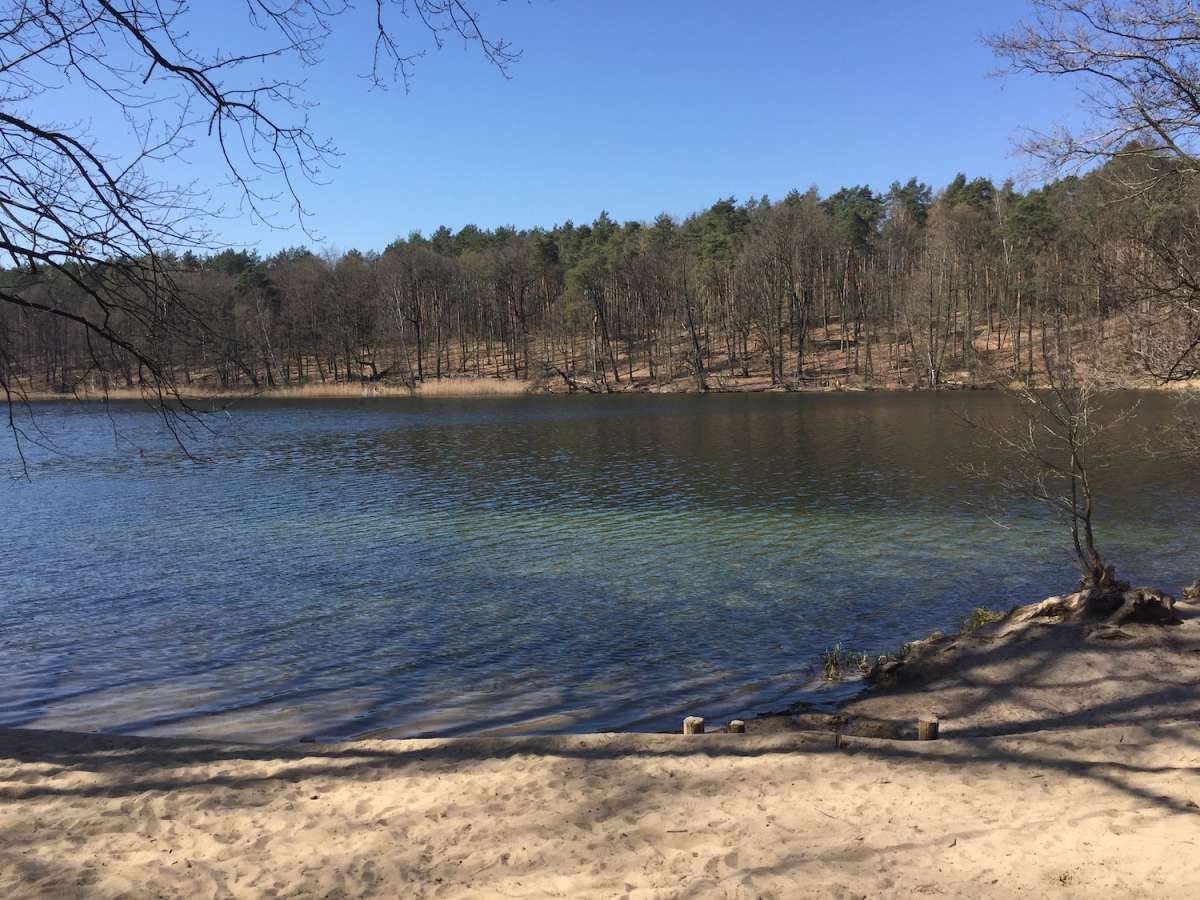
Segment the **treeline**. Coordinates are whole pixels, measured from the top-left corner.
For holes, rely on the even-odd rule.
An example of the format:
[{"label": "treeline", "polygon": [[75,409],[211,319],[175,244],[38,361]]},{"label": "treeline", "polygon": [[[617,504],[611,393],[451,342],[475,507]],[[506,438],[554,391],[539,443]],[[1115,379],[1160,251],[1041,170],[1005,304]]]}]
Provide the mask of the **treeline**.
[{"label": "treeline", "polygon": [[[36,302],[0,308],[0,341],[7,384],[71,391],[81,384],[134,387],[149,377],[141,361],[153,357],[178,383],[226,389],[355,380],[407,383],[465,375],[540,380],[562,387],[602,390],[671,383],[704,389],[745,378],[786,387],[855,381],[935,387],[948,382],[1035,381],[1049,342],[1074,348],[1093,364],[1136,375],[1179,329],[1161,304],[1197,262],[1195,199],[1170,178],[1168,162],[1142,156],[1027,191],[961,175],[939,192],[913,178],[880,194],[860,185],[822,197],[814,189],[776,201],[723,199],[680,222],[664,214],[650,223],[616,223],[604,212],[593,223],[527,230],[467,228],[412,235],[378,252],[321,255],[299,247],[266,258],[240,251],[164,257],[173,308],[131,317],[119,304],[104,312],[120,320],[138,354],[116,345],[96,346],[85,328],[46,309],[97,312],[95,294],[61,271],[6,271],[5,286]],[[1129,204],[1130,185],[1140,185],[1137,203]]]}]

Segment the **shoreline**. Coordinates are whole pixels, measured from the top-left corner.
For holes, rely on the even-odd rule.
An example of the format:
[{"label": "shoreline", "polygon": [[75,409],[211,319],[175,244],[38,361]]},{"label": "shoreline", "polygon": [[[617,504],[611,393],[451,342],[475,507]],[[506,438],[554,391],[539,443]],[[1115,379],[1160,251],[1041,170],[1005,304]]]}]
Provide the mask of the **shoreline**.
[{"label": "shoreline", "polygon": [[[286,386],[256,390],[210,390],[186,387],[160,398],[151,389],[131,388],[114,388],[107,391],[58,392],[33,389],[12,394],[12,403],[84,402],[93,403],[138,401],[152,403],[231,403],[247,401],[306,400],[347,400],[463,398],[493,398],[506,399],[535,396],[573,396],[752,394],[795,394],[880,393],[886,394],[984,392],[999,392],[1009,388],[1007,384],[947,382],[935,387],[886,383],[855,383],[828,385],[792,386],[763,384],[760,379],[730,380],[702,391],[686,384],[623,384],[608,390],[568,390],[545,382],[490,378],[448,378],[424,382],[415,389],[397,385],[340,382],[323,385]],[[1200,390],[1200,380],[1183,382],[1132,381],[1114,386],[1113,390],[1179,394]]]},{"label": "shoreline", "polygon": [[[540,737],[475,737],[265,745],[28,730],[0,730],[0,808],[7,838],[0,850],[0,892],[12,898],[140,895],[505,896],[906,897],[922,893],[992,897],[1188,897],[1200,877],[1190,837],[1200,822],[1200,777],[1194,733],[1200,710],[1200,605],[1179,602],[1177,626],[1100,622],[1073,615],[1069,598],[1025,606],[971,632],[920,641],[891,680],[844,704],[841,722],[816,722],[805,712],[747,720],[747,734],[592,734]],[[931,742],[886,729],[930,712],[942,715],[943,735]]]},{"label": "shoreline", "polygon": [[1101,618],[1085,611],[1086,595],[1077,593],[1014,607],[995,620],[951,634],[937,632],[906,645],[903,657],[879,657],[865,681],[863,689],[841,704],[798,703],[786,709],[747,720],[747,731],[821,730],[848,736],[916,741],[918,720],[931,715],[944,720],[943,736],[1006,737],[1032,732],[1133,724],[1144,721],[1200,720],[1200,598],[1169,600],[1177,623],[1165,625]]}]

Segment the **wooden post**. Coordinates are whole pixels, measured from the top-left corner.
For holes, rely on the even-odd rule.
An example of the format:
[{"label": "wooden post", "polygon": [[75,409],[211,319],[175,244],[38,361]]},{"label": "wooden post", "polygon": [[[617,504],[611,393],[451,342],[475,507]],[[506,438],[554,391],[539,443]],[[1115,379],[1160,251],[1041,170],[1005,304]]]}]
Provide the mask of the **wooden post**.
[{"label": "wooden post", "polygon": [[705,722],[704,718],[696,716],[689,716],[684,719],[683,724],[683,734],[688,735],[699,734],[703,734],[705,730]]},{"label": "wooden post", "polygon": [[937,716],[927,716],[919,719],[918,724],[918,740],[925,741],[937,740],[939,735],[939,720]]},{"label": "wooden post", "polygon": [[743,734],[746,730],[746,726],[744,721],[739,719],[734,719],[729,724],[729,733]]}]

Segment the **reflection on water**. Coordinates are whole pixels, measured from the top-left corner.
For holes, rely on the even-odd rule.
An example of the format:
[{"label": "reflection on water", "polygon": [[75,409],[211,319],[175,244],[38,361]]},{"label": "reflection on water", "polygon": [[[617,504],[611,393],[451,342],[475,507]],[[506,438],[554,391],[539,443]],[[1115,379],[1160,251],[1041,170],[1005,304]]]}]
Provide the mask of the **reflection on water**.
[{"label": "reflection on water", "polygon": [[[1063,537],[1037,510],[1010,501],[996,524],[996,501],[960,474],[952,459],[985,453],[958,423],[956,408],[1002,415],[1004,399],[991,395],[611,397],[252,404],[213,417],[187,441],[194,458],[182,457],[151,412],[137,406],[115,407],[111,416],[66,403],[39,408],[39,422],[54,450],[27,446],[31,479],[0,486],[9,544],[0,567],[0,724],[282,740],[308,734],[337,738],[385,729],[408,735],[675,727],[684,711],[718,718],[776,707],[813,691],[818,653],[835,642],[879,653],[936,627],[950,627],[974,605],[1022,602],[1071,587],[1073,576]],[[1200,489],[1185,464],[1145,458],[1131,429],[1116,439],[1125,456],[1108,475],[1101,511],[1100,544],[1129,576],[1176,588],[1200,570],[1200,556],[1185,529]],[[1147,397],[1136,422],[1152,426],[1173,414],[1169,398]],[[2,471],[18,471],[11,440],[0,447]]]}]

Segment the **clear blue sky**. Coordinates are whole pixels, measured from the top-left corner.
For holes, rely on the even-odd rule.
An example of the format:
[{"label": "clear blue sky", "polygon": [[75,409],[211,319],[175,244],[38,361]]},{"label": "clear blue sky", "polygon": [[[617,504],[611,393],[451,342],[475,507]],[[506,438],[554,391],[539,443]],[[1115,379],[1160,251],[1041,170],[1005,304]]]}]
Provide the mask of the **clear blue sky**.
[{"label": "clear blue sky", "polygon": [[[470,50],[454,43],[418,62],[411,93],[371,91],[362,79],[370,49],[370,22],[364,9],[341,22],[308,86],[313,128],[335,140],[344,155],[329,185],[303,188],[317,231],[336,249],[380,249],[396,236],[446,225],[549,225],[563,220],[590,221],[604,208],[617,220],[653,218],[660,210],[682,216],[724,196],[781,195],[815,184],[823,193],[864,182],[878,189],[914,175],[940,188],[960,170],[1001,180],[1024,173],[1029,164],[1012,153],[1022,126],[1044,127],[1072,117],[1075,95],[1069,85],[1023,78],[988,79],[997,62],[979,40],[981,34],[1009,27],[1029,10],[1025,0],[893,2],[716,2],[712,0],[508,0],[475,0],[487,28],[510,39],[524,54],[507,82]],[[207,0],[196,4],[190,30],[198,41],[244,25],[243,0]],[[226,237],[269,251],[307,240],[301,232],[270,232],[241,218],[227,222]],[[204,183],[217,177],[215,163],[201,156],[186,174]],[[428,46],[428,37],[416,23],[401,26],[413,49]]]}]

